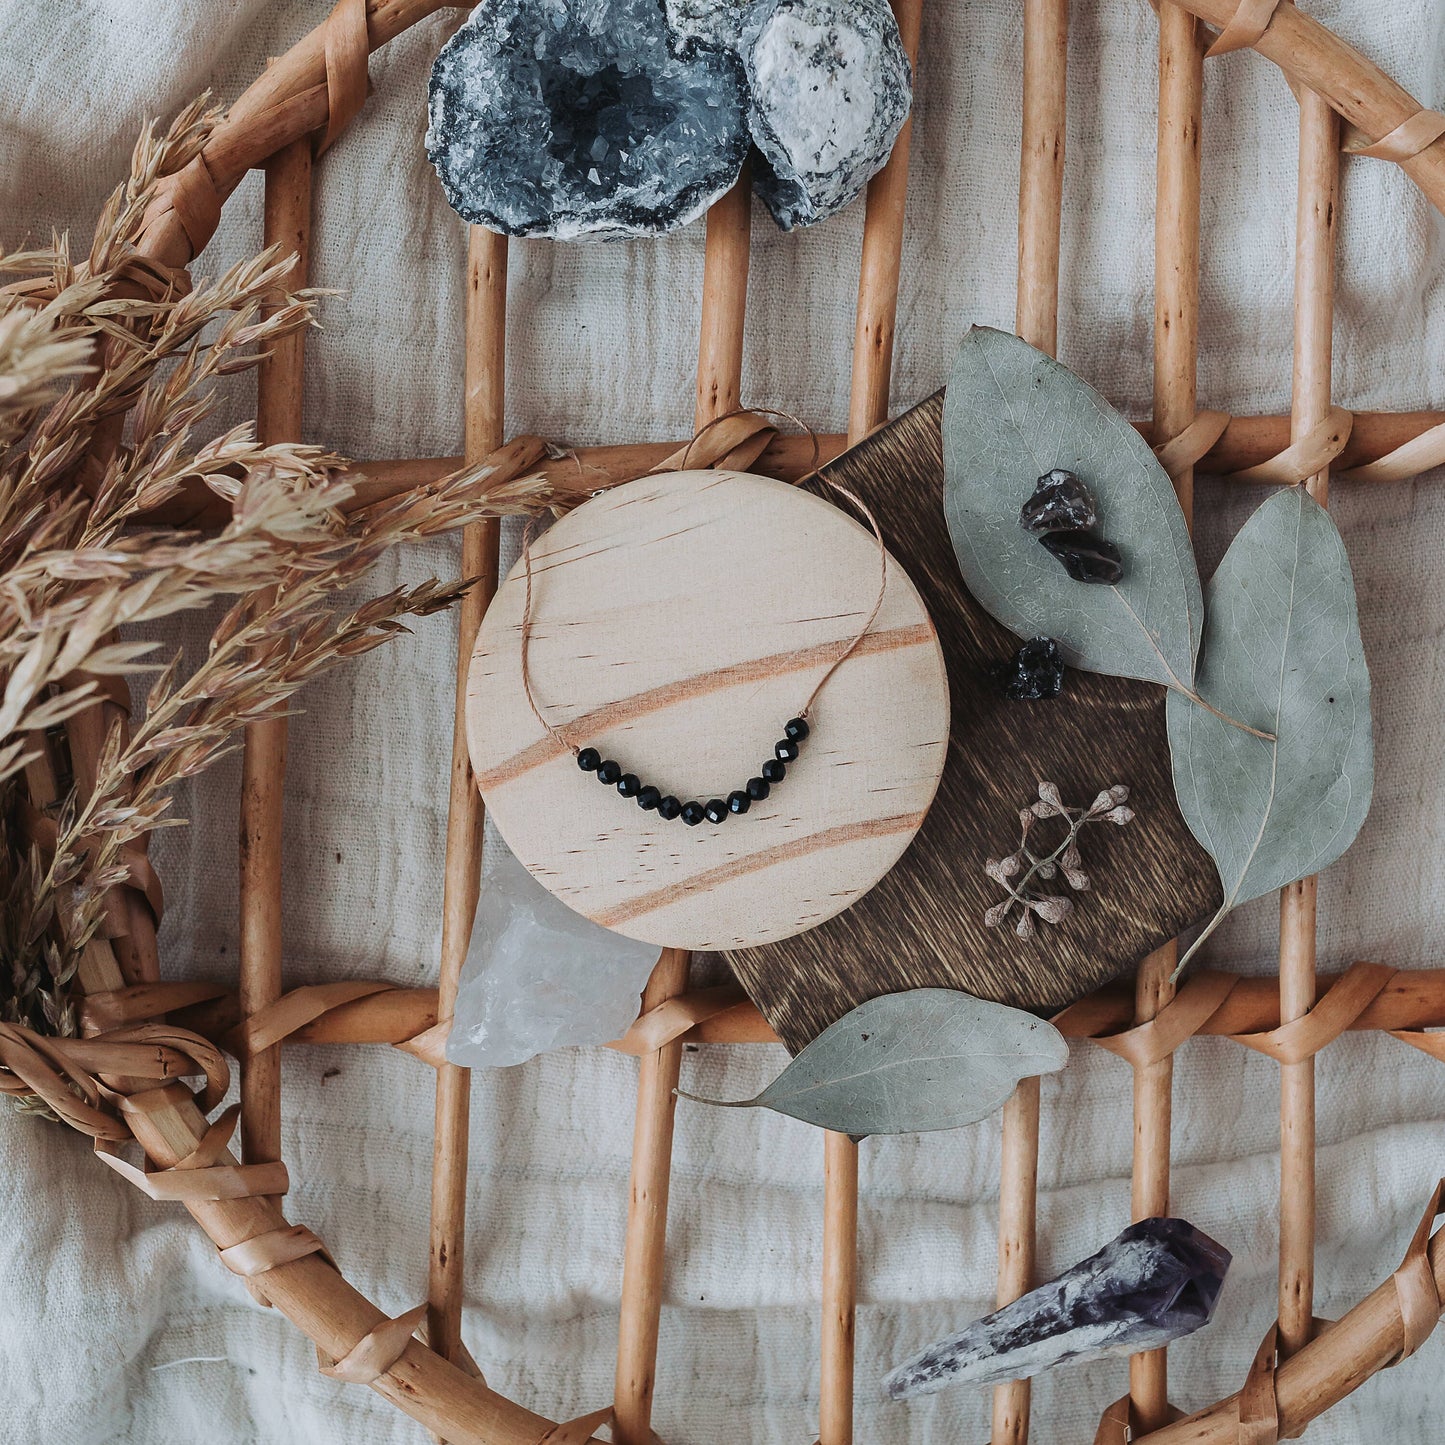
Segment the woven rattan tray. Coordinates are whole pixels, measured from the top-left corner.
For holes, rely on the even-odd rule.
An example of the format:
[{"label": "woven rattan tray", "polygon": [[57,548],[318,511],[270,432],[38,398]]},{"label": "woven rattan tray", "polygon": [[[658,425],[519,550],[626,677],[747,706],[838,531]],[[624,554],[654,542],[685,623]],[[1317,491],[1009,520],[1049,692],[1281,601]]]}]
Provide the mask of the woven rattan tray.
[{"label": "woven rattan tray", "polygon": [[[211,1080],[203,1096],[170,1082],[108,1112],[110,1138],[131,1131],[153,1163],[144,1187],[183,1201],[225,1261],[315,1343],[331,1374],[367,1385],[447,1440],[509,1445],[583,1441],[606,1424],[624,1445],[649,1442],[662,1287],[675,1085],[685,1040],[745,1045],[774,1037],[736,988],[690,990],[688,957],[666,952],[644,996],[643,1014],[618,1047],[638,1056],[637,1109],[613,1405],[561,1427],[490,1390],[460,1340],[469,1077],[441,1056],[478,891],[483,813],[466,758],[462,678],[497,572],[498,533],[493,523],[467,531],[463,569],[482,578],[462,607],[439,989],[402,989],[367,980],[282,991],[280,929],[284,720],[249,729],[243,782],[242,949],[238,991],[160,981],[153,914],[140,888],[125,900],[131,922],[126,958],[98,939],[82,966],[87,1040],[28,1040],[18,1028],[0,1038],[0,1078],[35,1089],[59,1067],[75,1079],[140,1063],[158,1047],[104,1037],[145,1020],[167,1020],[163,1043]],[[1330,397],[1335,200],[1342,146],[1396,163],[1445,211],[1445,118],[1429,111],[1309,16],[1279,0],[1164,0],[1159,9],[1158,214],[1171,222],[1156,235],[1155,387],[1151,434],[1188,512],[1195,467],[1249,483],[1305,483],[1324,502],[1330,482],[1400,480],[1445,460],[1445,417],[1423,413],[1351,415]],[[1293,1435],[1376,1371],[1413,1352],[1440,1317],[1445,1242],[1429,1238],[1438,1192],[1402,1269],[1325,1332],[1313,1319],[1315,1056],[1346,1029],[1382,1030],[1443,1060],[1445,1048],[1427,1029],[1445,1023],[1445,970],[1404,972],[1362,963],[1338,977],[1315,976],[1313,878],[1282,897],[1278,983],[1199,970],[1173,991],[1173,946],[1144,961],[1132,985],[1114,985],[1064,1011],[1059,1027],[1122,1056],[1132,1066],[1136,1145],[1131,1206],[1136,1217],[1168,1212],[1172,1054],[1195,1034],[1225,1035],[1280,1062],[1282,1145],[1279,1318],[1240,1392],[1182,1421],[1169,1409],[1164,1351],[1132,1360],[1129,1394],[1103,1417],[1099,1440],[1266,1442]],[[393,1044],[433,1066],[438,1080],[427,1306],[392,1322],[348,1283],[309,1230],[284,1219],[275,1191],[281,1115],[279,1055],[283,1042]],[[1196,392],[1202,74],[1209,54],[1247,46],[1283,70],[1301,102],[1292,415],[1229,418],[1200,408]],[[435,0],[341,0],[326,22],[277,60],[234,105],[196,160],[166,179],[139,246],[157,267],[186,268],[212,236],[224,201],[250,168],[264,167],[266,238],[308,254],[315,143],[333,141],[366,99],[368,54],[442,6]],[[1025,0],[1017,331],[1049,351],[1056,340],[1068,31],[1068,0]],[[860,270],[848,435],[823,439],[829,456],[886,420],[910,136],[905,127],[889,164],[869,186]],[[820,1442],[841,1445],[852,1438],[858,1153],[847,1137],[827,1138]],[[746,175],[708,214],[694,425],[739,407],[751,199]],[[466,289],[466,457],[521,469],[534,453],[502,451],[507,240],[473,228]],[[1022,1085],[1006,1108],[999,1200],[999,1301],[1014,1298],[1032,1282],[1040,1099],[1037,1080]],[[218,1175],[235,1163],[205,1117],[225,1067],[212,1041],[223,1038],[240,1059],[244,1164],[209,1192],[157,1185],[180,1163]],[[677,448],[675,444],[600,447],[547,466],[554,486],[592,489],[639,475]],[[300,437],[300,338],[273,355],[261,375],[257,418],[262,441]],[[456,458],[365,464],[368,495],[441,476]],[[993,1445],[1018,1445],[1029,1436],[1029,1386],[997,1388]],[[790,480],[807,469],[806,445],[773,438],[751,467]],[[70,726],[72,755],[96,751],[120,705],[109,700]],[[693,466],[737,459],[735,432],[720,427],[692,451]],[[894,0],[903,41],[917,64],[922,0]]]}]

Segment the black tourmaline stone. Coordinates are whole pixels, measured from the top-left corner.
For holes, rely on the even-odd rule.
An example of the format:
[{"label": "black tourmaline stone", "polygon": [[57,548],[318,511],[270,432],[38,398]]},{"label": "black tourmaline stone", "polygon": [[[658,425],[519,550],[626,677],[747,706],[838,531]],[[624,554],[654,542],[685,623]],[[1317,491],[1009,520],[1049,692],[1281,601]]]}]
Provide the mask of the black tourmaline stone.
[{"label": "black tourmaline stone", "polygon": [[700,802],[692,801],[682,806],[680,814],[683,821],[689,826],[695,826],[701,823],[707,815],[705,808]]},{"label": "black tourmaline stone", "polygon": [[809,736],[810,729],[806,720],[800,717],[790,720],[785,724],[784,733],[787,738],[800,743]]},{"label": "black tourmaline stone", "polygon": [[777,759],[785,763],[795,761],[799,754],[799,745],[787,737],[778,741],[775,745],[774,751]]},{"label": "black tourmaline stone", "polygon": [[770,783],[760,775],[749,780],[746,785],[746,791],[751,801],[761,801],[766,799],[770,792]]},{"label": "black tourmaline stone", "polygon": [[1112,585],[1120,581],[1123,575],[1122,555],[1113,544],[1088,532],[1077,531],[1047,533],[1039,539],[1044,547],[1058,559],[1072,578],[1079,582]]},{"label": "black tourmaline stone", "polygon": [[724,800],[715,798],[709,801],[705,808],[705,814],[710,823],[719,824],[726,820],[729,814],[729,806]]},{"label": "black tourmaline stone", "polygon": [[580,769],[587,772],[596,771],[602,760],[599,751],[592,747],[587,747],[580,750],[577,756],[577,762]]},{"label": "black tourmaline stone", "polygon": [[782,782],[786,774],[786,767],[783,761],[775,759],[770,759],[763,764],[760,770],[761,776],[768,784],[774,785]]},{"label": "black tourmaline stone", "polygon": [[608,759],[601,762],[596,769],[596,777],[604,784],[610,786],[617,784],[624,774],[620,765],[614,760]]},{"label": "black tourmaline stone", "polygon": [[1077,475],[1069,471],[1056,468],[1039,478],[1034,492],[1021,509],[1020,524],[1024,529],[1039,537],[1058,531],[1083,531],[1095,527],[1098,522],[1097,508],[1093,496]]},{"label": "black tourmaline stone", "polygon": [[740,790],[736,790],[730,793],[726,801],[729,811],[737,815],[745,814],[750,808],[751,800],[747,792]]},{"label": "black tourmaline stone", "polygon": [[[682,805],[674,795],[664,795],[657,804],[657,810],[660,817],[665,820],[670,821],[678,818],[682,811]],[[638,799],[641,801],[641,794]]]},{"label": "black tourmaline stone", "polygon": [[625,798],[634,798],[640,793],[642,786],[641,782],[637,775],[630,773],[626,773],[618,781],[616,785],[619,793]]},{"label": "black tourmaline stone", "polygon": [[1007,663],[995,665],[993,672],[1004,695],[1013,700],[1037,700],[1055,698],[1063,688],[1064,662],[1058,643],[1052,638],[1038,635],[1021,645]]},{"label": "black tourmaline stone", "polygon": [[477,7],[439,54],[432,70],[427,148],[452,207],[465,219],[509,235],[559,238],[655,234],[675,229],[698,216],[736,180],[748,148],[742,63],[730,47],[692,46],[685,56],[658,0],[491,0]]},{"label": "black tourmaline stone", "polygon": [[885,0],[757,0],[746,13],[738,43],[750,90],[748,124],[759,154],[754,167],[755,189],[782,230],[809,225],[840,210],[861,193],[868,180],[885,164],[911,106],[912,75],[894,15]]},{"label": "black tourmaline stone", "polygon": [[644,785],[637,794],[637,801],[640,808],[649,811],[659,808],[662,797],[659,789],[652,785]]}]

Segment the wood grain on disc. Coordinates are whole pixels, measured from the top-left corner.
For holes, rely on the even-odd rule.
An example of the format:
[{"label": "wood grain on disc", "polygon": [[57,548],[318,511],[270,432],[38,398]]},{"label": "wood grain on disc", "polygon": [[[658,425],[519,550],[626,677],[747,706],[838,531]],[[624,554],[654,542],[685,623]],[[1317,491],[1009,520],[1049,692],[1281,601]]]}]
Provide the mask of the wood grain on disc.
[{"label": "wood grain on disc", "polygon": [[[534,717],[521,684],[520,635],[526,584],[520,561],[499,590],[480,630],[467,683],[470,756],[491,816],[509,846],[540,881],[573,909],[623,934],[661,945],[697,950],[740,949],[792,936],[840,913],[886,875],[921,825],[938,786],[949,730],[948,683],[937,635],[912,581],[890,560],[884,606],[862,645],[832,676],[813,708],[803,753],[768,799],[719,825],[663,821],[583,772]],[[605,492],[567,515],[534,543],[531,666],[534,694],[550,722],[680,800],[723,798],[755,775],[830,663],[864,623],[878,593],[880,567],[876,541],[867,529],[819,496],[758,476],[713,470],[649,477]]]},{"label": "wood grain on disc", "polygon": [[[988,670],[1015,650],[1019,640],[985,614],[964,588],[944,520],[940,392],[829,464],[826,473],[861,496],[876,511],[889,547],[913,576],[940,634],[952,687],[952,733],[942,785],[924,827],[897,867],[842,918],[768,948],[727,952],[730,964],[779,1035],[794,1051],[858,1003],[875,996],[925,986],[954,987],[997,1001],[1028,1007],[1060,1007],[1110,979],[1219,906],[1220,888],[1213,864],[1188,831],[1175,801],[1165,729],[1163,690],[1148,683],[1069,671],[1062,696],[1046,702],[1004,700]],[[1041,925],[1031,941],[983,924],[984,912],[1005,894],[984,872],[985,862],[1017,848],[1019,808],[1034,798],[1040,780],[1056,782],[1069,804],[1087,804],[1107,785],[1127,785],[1137,817],[1129,826],[1091,825],[1080,840],[1093,891],[1075,895],[1075,912],[1060,926]]]}]

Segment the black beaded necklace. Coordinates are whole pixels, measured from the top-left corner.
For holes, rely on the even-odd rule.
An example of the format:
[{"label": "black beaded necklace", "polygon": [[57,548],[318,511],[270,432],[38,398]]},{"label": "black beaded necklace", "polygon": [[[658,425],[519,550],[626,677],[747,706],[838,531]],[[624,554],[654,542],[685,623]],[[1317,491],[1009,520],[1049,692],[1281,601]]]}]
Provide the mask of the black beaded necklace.
[{"label": "black beaded necklace", "polygon": [[783,725],[783,737],[774,744],[773,754],[743,786],[709,801],[680,801],[678,797],[648,783],[594,746],[574,743],[563,731],[544,716],[533,691],[529,667],[533,585],[530,526],[522,547],[526,586],[521,635],[521,668],[524,692],[536,718],[553,740],[575,757],[578,767],[638,806],[668,821],[679,819],[692,828],[707,820],[715,825],[748,812],[752,804],[768,798],[772,788],[784,780],[789,766],[797,761],[810,731],[809,716],[814,702],[836,670],[853,654],[870,630],[881,609],[887,586],[887,552],[876,518],[864,502],[849,489],[819,473],[813,473],[833,491],[849,500],[868,521],[877,544],[880,562],[879,590],[865,622],[826,669],[798,714]]}]

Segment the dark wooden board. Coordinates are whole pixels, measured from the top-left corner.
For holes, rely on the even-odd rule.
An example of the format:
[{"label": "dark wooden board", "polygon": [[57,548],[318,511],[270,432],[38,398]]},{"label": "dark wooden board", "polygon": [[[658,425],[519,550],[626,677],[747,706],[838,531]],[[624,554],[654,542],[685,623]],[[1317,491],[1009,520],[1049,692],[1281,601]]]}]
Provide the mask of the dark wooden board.
[{"label": "dark wooden board", "polygon": [[[1165,730],[1163,690],[1153,684],[1069,671],[1060,698],[1018,703],[1002,698],[987,669],[1014,651],[1018,640],[979,608],[963,585],[944,518],[940,392],[829,464],[825,473],[860,495],[873,507],[890,548],[917,585],[938,630],[948,668],[952,705],[950,745],[940,790],[920,833],[892,871],[848,910],[814,929],[774,944],[722,955],[787,1046],[795,1052],[844,1013],[871,997],[926,986],[955,987],[985,998],[1028,1008],[1059,1008],[1119,974],[1177,934],[1215,912],[1222,898],[1213,863],[1189,832],[1175,802]],[[1080,842],[1093,889],[1075,896],[1075,912],[1060,926],[1040,925],[1033,940],[1019,940],[1010,927],[985,928],[983,913],[1006,895],[983,871],[987,857],[1007,855],[1018,845],[1018,810],[1034,798],[1040,780],[1056,782],[1068,804],[1086,804],[1107,785],[1126,784],[1136,818],[1129,826],[1089,825]]]}]

